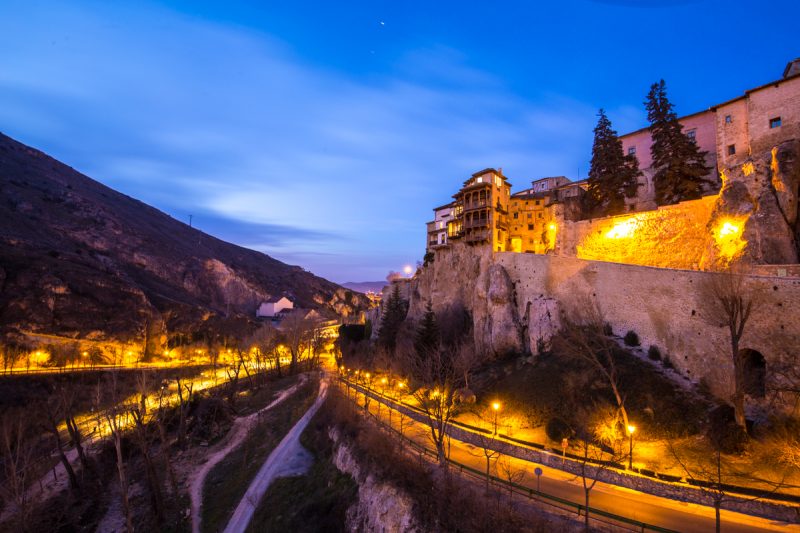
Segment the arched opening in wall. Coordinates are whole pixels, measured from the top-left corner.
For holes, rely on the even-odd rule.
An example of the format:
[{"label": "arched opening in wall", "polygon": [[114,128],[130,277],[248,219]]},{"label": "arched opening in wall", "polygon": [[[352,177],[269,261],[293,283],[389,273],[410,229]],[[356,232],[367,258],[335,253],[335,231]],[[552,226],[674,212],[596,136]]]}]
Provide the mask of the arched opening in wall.
[{"label": "arched opening in wall", "polygon": [[748,349],[744,349],[740,351],[740,359],[743,365],[744,387],[744,392],[752,397],[759,398],[764,398],[766,391],[766,362],[762,354],[756,350]]}]

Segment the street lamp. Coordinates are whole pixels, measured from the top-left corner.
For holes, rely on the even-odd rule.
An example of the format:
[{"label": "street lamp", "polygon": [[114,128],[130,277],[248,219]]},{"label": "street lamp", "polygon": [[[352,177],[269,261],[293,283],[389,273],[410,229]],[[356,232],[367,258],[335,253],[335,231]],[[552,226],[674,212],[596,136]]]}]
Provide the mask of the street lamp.
[{"label": "street lamp", "polygon": [[494,435],[497,435],[497,420],[498,412],[501,407],[501,403],[494,401],[491,406],[494,412]]},{"label": "street lamp", "polygon": [[636,432],[636,427],[632,425],[628,425],[627,428],[629,435],[629,462],[628,469],[632,471],[632,451],[633,437],[635,430]]}]

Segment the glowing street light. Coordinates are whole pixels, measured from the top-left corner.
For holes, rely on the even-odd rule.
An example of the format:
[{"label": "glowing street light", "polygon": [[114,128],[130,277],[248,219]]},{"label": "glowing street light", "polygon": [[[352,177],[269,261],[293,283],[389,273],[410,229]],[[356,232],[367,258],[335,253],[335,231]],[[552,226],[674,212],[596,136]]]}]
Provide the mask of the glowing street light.
[{"label": "glowing street light", "polygon": [[491,404],[491,406],[494,412],[494,435],[497,435],[497,421],[498,411],[500,410],[501,406],[502,405],[498,402],[496,401]]},{"label": "glowing street light", "polygon": [[632,425],[628,425],[627,428],[629,435],[630,440],[629,453],[629,464],[628,466],[629,470],[632,470],[632,449],[633,437],[635,430],[636,432],[636,427]]},{"label": "glowing street light", "polygon": [[404,272],[406,276],[411,276],[413,269],[411,265],[405,265],[403,269],[403,273]]}]

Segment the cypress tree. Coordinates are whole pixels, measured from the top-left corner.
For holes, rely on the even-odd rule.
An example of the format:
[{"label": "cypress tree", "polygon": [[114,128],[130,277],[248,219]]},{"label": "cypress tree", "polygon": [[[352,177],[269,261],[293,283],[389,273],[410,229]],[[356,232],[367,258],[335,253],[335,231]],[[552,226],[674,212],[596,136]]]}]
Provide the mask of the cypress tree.
[{"label": "cypress tree", "polygon": [[592,216],[602,216],[618,214],[624,211],[626,197],[630,198],[635,196],[638,185],[637,177],[641,175],[638,166],[638,161],[634,155],[624,155],[622,143],[603,109],[599,109],[598,121],[594,131],[591,166],[588,179],[587,209]]},{"label": "cypress tree", "polygon": [[396,345],[396,340],[399,329],[405,319],[407,312],[407,304],[400,295],[399,289],[399,285],[395,283],[393,289],[385,304],[378,333],[378,343],[393,352]]},{"label": "cypress tree", "polygon": [[645,104],[648,114],[652,139],[651,151],[654,173],[655,200],[658,205],[672,204],[685,200],[697,199],[702,196],[704,185],[714,183],[706,177],[711,169],[705,165],[706,152],[702,151],[683,131],[672,105],[667,98],[665,83],[663,79],[651,86]]},{"label": "cypress tree", "polygon": [[422,357],[437,347],[440,339],[439,327],[437,323],[435,314],[432,309],[431,302],[428,302],[425,313],[416,332],[415,340],[414,344],[417,354]]}]

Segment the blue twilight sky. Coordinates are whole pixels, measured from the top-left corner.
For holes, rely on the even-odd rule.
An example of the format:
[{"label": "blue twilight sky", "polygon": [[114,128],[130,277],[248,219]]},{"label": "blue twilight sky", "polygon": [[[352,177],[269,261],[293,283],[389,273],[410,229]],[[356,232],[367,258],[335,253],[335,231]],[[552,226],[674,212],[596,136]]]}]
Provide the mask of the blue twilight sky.
[{"label": "blue twilight sky", "polygon": [[502,167],[517,190],[539,176],[564,175],[574,179],[587,174],[596,109],[606,107],[617,131],[629,131],[646,125],[642,102],[650,84],[663,76],[679,113],[688,114],[741,94],[744,90],[779,78],[787,61],[800,55],[800,2],[579,0],[483,2],[416,0],[334,2],[211,0],[158,1],[0,0],[0,131],[48,153],[105,184],[151,204],[185,222],[192,213],[196,227],[227,240],[262,251],[338,282],[376,280],[422,258],[430,208],[447,202],[468,175],[486,167]]}]

